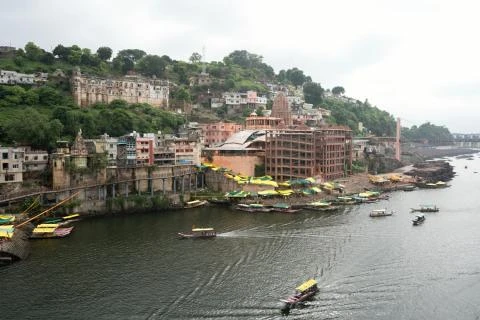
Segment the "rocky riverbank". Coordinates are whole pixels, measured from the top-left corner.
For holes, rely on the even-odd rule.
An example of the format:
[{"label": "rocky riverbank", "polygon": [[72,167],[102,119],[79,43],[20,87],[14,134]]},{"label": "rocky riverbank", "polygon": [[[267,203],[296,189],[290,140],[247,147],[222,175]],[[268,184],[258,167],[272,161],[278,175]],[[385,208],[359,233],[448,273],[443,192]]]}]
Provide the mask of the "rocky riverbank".
[{"label": "rocky riverbank", "polygon": [[416,178],[417,181],[432,182],[443,181],[443,182],[451,180],[455,174],[452,166],[448,162],[439,160],[441,161],[428,161],[420,163],[415,164],[410,171],[405,172],[405,174]]},{"label": "rocky riverbank", "polygon": [[406,164],[412,164],[422,162],[426,160],[444,157],[448,157],[455,156],[472,154],[480,152],[480,150],[476,149],[466,148],[451,146],[441,146],[437,147],[431,146],[407,146],[402,148],[402,162]]}]

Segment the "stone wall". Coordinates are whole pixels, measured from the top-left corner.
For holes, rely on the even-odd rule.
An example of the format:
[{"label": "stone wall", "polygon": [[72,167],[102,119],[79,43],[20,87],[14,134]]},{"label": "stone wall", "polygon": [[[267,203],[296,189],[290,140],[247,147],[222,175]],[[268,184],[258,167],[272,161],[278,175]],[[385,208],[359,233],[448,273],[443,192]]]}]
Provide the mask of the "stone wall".
[{"label": "stone wall", "polygon": [[216,166],[228,168],[232,170],[233,172],[238,173],[249,176],[255,176],[255,165],[260,165],[264,163],[263,158],[258,156],[248,156],[244,155],[232,156],[226,156],[214,155],[211,162],[215,164]]}]

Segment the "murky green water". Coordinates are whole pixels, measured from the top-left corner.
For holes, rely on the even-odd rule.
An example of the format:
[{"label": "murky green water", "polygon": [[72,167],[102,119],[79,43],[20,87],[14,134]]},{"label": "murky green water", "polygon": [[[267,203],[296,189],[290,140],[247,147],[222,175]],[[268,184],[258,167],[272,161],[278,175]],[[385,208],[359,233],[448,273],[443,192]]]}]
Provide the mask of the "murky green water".
[{"label": "murky green water", "polygon": [[[447,189],[392,193],[389,201],[350,207],[336,213],[303,212],[293,215],[264,213],[254,214],[217,207],[207,207],[185,211],[122,216],[79,221],[71,237],[64,239],[36,241],[32,243],[32,255],[25,261],[0,269],[1,282],[0,319],[280,319],[280,300],[290,294],[295,286],[314,275],[319,280],[320,292],[305,308],[291,310],[290,319],[478,319],[480,312],[480,175],[480,158],[476,155],[474,161],[456,160],[452,162],[458,174]],[[176,232],[189,230],[192,225],[214,227],[221,233],[215,240],[177,240]],[[441,212],[427,214],[426,223],[413,228],[409,209],[420,204],[437,204]],[[392,217],[370,218],[367,213],[378,208],[394,209],[396,213]]]}]

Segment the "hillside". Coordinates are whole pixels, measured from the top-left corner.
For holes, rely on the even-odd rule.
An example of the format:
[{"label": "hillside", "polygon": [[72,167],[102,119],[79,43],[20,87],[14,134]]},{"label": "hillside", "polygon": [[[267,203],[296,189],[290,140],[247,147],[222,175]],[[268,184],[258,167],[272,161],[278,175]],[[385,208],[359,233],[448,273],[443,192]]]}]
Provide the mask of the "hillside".
[{"label": "hillside", "polygon": [[[17,49],[10,54],[0,56],[0,69],[26,73],[47,72],[51,74],[60,69],[65,76],[49,77],[47,83],[39,87],[31,87],[27,85],[0,85],[0,144],[29,144],[35,147],[51,148],[57,139],[72,140],[79,128],[83,130],[85,137],[90,138],[106,133],[116,137],[134,130],[140,132],[173,132],[186,118],[170,111],[180,109],[187,105],[196,105],[197,109],[188,116],[188,120],[208,121],[229,120],[240,122],[253,110],[246,108],[240,113],[229,114],[225,108],[210,110],[210,98],[222,98],[222,93],[229,91],[243,92],[253,90],[272,99],[271,86],[297,93],[315,108],[320,107],[331,111],[331,116],[326,119],[328,123],[350,126],[356,134],[375,134],[381,136],[394,135],[395,123],[393,116],[365,102],[342,99],[345,90],[341,87],[335,87],[326,95],[325,89],[297,68],[281,70],[276,74],[271,66],[265,63],[262,56],[242,50],[233,51],[221,61],[203,62],[200,54],[192,53],[189,62],[174,60],[167,56],[151,55],[140,49],[127,49],[119,51],[114,58],[109,47],[99,47],[96,52],[76,45],[68,46],[58,45],[51,53],[30,42],[22,49]],[[74,66],[80,66],[83,73],[105,77],[118,77],[133,73],[170,81],[170,110],[155,109],[143,104],[129,104],[117,100],[107,105],[101,104],[81,109],[72,102],[69,79]],[[195,80],[202,74],[207,74],[210,79],[209,85],[201,85]],[[359,131],[359,121],[367,130]],[[266,108],[271,108],[271,99]]]}]

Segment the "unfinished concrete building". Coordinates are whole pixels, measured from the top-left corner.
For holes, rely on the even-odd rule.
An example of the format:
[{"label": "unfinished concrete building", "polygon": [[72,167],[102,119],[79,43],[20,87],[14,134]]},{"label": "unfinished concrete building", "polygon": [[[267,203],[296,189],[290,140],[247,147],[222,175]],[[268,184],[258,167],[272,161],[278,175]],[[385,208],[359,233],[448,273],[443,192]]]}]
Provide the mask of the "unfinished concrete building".
[{"label": "unfinished concrete building", "polygon": [[351,173],[352,159],[352,132],[348,127],[338,126],[333,127],[324,127],[316,129],[311,129],[306,127],[303,129],[285,129],[267,130],[266,134],[265,157],[265,170],[267,175],[271,175],[276,181],[284,181],[298,178],[313,177],[320,178],[325,181],[343,177]]}]

